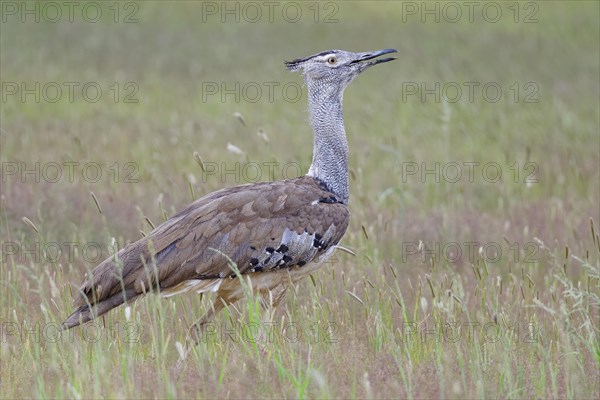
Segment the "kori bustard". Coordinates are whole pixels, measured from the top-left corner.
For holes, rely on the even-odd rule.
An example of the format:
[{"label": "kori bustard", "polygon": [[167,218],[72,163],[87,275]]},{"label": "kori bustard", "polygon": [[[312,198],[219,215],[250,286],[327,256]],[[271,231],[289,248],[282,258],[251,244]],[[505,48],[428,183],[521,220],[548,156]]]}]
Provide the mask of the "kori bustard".
[{"label": "kori bustard", "polygon": [[306,176],[280,181],[249,184],[220,190],[200,198],[154,229],[150,234],[120,250],[116,256],[104,260],[87,276],[74,301],[76,309],[63,324],[65,330],[91,320],[126,302],[153,291],[168,296],[186,291],[215,292],[216,296],[212,309],[193,326],[192,332],[196,331],[226,305],[234,303],[245,296],[241,280],[251,283],[253,290],[266,297],[274,307],[282,299],[288,286],[317,269],[332,254],[349,225],[348,149],[342,114],[343,89],[366,68],[395,59],[379,57],[397,51],[387,49],[377,51],[356,53],[338,50],[332,50],[284,63],[290,71],[302,71],[308,94],[308,107],[314,136],[312,163]]}]

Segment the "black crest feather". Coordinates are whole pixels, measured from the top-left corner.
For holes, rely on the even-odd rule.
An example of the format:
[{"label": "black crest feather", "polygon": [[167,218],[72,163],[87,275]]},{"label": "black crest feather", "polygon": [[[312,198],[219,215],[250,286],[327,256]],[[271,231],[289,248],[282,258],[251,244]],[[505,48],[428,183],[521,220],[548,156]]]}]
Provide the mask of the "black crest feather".
[{"label": "black crest feather", "polygon": [[338,50],[330,50],[328,51],[324,51],[307,57],[301,58],[296,59],[291,61],[285,61],[284,63],[287,69],[292,72],[297,71],[301,68],[302,64],[312,58],[334,53],[338,52]]},{"label": "black crest feather", "polygon": [[284,64],[288,70],[294,72],[299,70],[301,66],[301,64],[307,60],[307,58],[300,58],[302,59],[297,59],[290,61],[285,61]]}]

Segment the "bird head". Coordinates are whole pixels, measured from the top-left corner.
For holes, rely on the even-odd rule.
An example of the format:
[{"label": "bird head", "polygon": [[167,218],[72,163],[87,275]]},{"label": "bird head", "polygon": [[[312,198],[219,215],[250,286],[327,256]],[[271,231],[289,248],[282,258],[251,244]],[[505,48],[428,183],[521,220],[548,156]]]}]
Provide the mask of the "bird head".
[{"label": "bird head", "polygon": [[386,49],[376,51],[355,53],[341,50],[331,50],[322,52],[308,57],[296,59],[292,61],[284,62],[289,71],[297,71],[302,70],[305,81],[310,86],[315,83],[319,86],[323,84],[337,87],[341,91],[355,78],[369,67],[396,59],[392,57],[384,58],[379,58],[380,56],[398,52],[394,49]]}]

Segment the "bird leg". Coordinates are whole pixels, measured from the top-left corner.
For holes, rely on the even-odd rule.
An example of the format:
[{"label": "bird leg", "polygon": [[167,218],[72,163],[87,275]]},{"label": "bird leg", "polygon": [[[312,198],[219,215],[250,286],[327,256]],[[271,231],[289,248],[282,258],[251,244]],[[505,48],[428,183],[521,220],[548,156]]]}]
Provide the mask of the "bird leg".
[{"label": "bird leg", "polygon": [[217,296],[212,305],[205,315],[204,315],[189,328],[185,347],[177,363],[176,368],[179,371],[182,367],[184,362],[192,351],[195,346],[199,344],[202,338],[202,335],[208,323],[213,319],[215,315],[225,307],[227,303],[221,296]]},{"label": "bird leg", "polygon": [[263,318],[263,322],[267,322],[272,323],[278,306],[283,299],[284,299],[287,292],[287,285],[279,285],[272,289],[262,293],[261,300],[261,305],[266,314]]},{"label": "bird leg", "polygon": [[[280,303],[285,297],[287,289],[287,285],[279,285],[272,289],[261,293],[260,304],[264,312],[262,320],[263,327],[262,328],[262,332],[271,332],[272,329],[278,329],[277,325],[274,323],[275,315],[277,311],[277,308]],[[273,337],[272,333],[269,333],[264,336],[261,335],[261,339],[256,343],[260,351],[265,354],[267,353],[267,344],[271,341]]]},{"label": "bird leg", "polygon": [[[208,312],[190,327],[188,333],[188,339],[185,347],[183,356],[178,360],[178,368],[181,368],[183,362],[189,355],[194,347],[200,343],[208,323],[213,319],[216,314],[228,305],[234,302],[218,295]],[[280,285],[270,290],[266,291],[262,293],[260,304],[266,314],[263,318],[263,325],[272,324],[277,307],[285,297],[287,290],[287,285]],[[260,345],[261,348],[264,352],[264,345]]]},{"label": "bird leg", "polygon": [[193,346],[198,345],[202,338],[202,334],[205,329],[207,324],[213,319],[216,314],[224,308],[227,304],[223,298],[219,296],[217,296],[208,312],[204,315],[196,322],[189,328],[188,335],[189,341],[191,341]]}]

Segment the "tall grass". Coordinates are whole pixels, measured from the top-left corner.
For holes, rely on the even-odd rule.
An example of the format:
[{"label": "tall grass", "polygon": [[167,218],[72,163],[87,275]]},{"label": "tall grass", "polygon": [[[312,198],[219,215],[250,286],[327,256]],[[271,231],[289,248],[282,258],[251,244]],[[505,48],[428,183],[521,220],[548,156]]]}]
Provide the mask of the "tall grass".
[{"label": "tall grass", "polygon": [[[36,102],[9,96],[1,105],[2,160],[0,298],[0,398],[163,398],[167,397],[406,398],[596,398],[600,396],[600,291],[598,81],[599,72],[598,3],[582,2],[576,7],[561,1],[539,4],[538,23],[515,23],[511,16],[493,24],[484,20],[436,23],[404,18],[401,2],[339,2],[338,23],[326,24],[304,19],[294,26],[284,21],[249,23],[201,22],[198,2],[142,2],[136,24],[69,22],[22,23],[12,17],[1,27],[2,82],[97,82],[105,89],[113,83],[135,82],[139,103],[116,102],[108,95],[95,103],[81,101]],[[305,111],[305,97],[292,104],[279,93],[272,103],[264,98],[253,102],[202,96],[202,83],[301,83],[301,77],[286,72],[280,61],[331,48],[365,50],[398,47],[400,59],[365,73],[345,92],[345,121],[351,149],[351,224],[342,242],[354,255],[339,251],[323,269],[290,289],[284,303],[277,311],[263,310],[255,293],[220,313],[180,368],[176,367],[190,326],[210,308],[212,297],[187,294],[167,299],[150,295],[80,328],[60,334],[55,330],[71,310],[71,300],[85,272],[130,241],[136,240],[192,200],[216,189],[244,182],[247,174],[206,173],[213,166],[232,169],[254,163],[277,162],[274,172],[263,169],[262,180],[283,178],[283,166],[294,165],[306,172],[312,145]],[[494,103],[478,98],[451,103],[407,94],[407,82],[432,86],[437,82],[495,82],[505,91],[501,101]],[[504,176],[492,183],[477,169],[473,182],[406,174],[409,166],[444,167],[454,162],[497,163]],[[64,173],[55,183],[41,175],[8,174],[12,165],[31,167],[62,164]],[[97,182],[82,173],[84,163],[95,163],[104,174]],[[526,82],[538,85],[537,103],[523,103]],[[71,181],[64,163],[79,162]],[[510,88],[516,81],[521,92],[517,103]],[[534,168],[536,182],[525,181]]]}]

